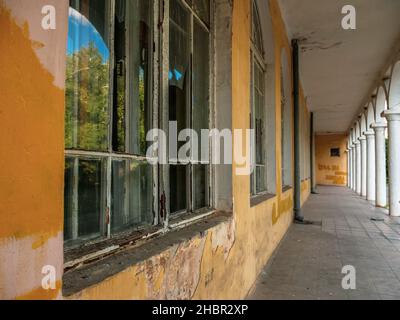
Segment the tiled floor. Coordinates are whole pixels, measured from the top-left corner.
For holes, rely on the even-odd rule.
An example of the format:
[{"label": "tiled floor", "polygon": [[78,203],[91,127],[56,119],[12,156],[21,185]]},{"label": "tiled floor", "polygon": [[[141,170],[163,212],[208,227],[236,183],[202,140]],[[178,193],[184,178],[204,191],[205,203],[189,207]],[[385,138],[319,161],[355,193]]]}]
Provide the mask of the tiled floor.
[{"label": "tiled floor", "polygon": [[[386,299],[400,299],[400,219],[387,217],[385,210],[376,208],[346,188],[330,187],[318,187],[318,195],[312,195],[310,199],[306,204],[303,212],[307,220],[318,221],[319,225],[306,226],[302,225],[293,225],[277,252],[272,262],[261,274],[249,299],[273,300],[288,299]],[[348,265],[355,266],[357,290],[343,290],[342,285],[342,268]],[[384,222],[372,221],[371,218],[385,218]]]}]

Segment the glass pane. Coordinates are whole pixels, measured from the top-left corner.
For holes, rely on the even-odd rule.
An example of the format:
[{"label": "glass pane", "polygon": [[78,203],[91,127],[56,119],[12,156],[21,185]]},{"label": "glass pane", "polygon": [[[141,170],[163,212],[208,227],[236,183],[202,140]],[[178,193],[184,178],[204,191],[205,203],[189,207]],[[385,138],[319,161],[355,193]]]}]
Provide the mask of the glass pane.
[{"label": "glass pane", "polygon": [[193,10],[196,14],[202,21],[208,25],[210,24],[210,0],[186,0],[186,2]]},{"label": "glass pane", "polygon": [[102,227],[101,217],[105,207],[105,185],[104,181],[106,164],[106,160],[99,160],[71,158],[67,158],[65,170],[65,240],[75,240],[81,238],[92,238],[100,235]]},{"label": "glass pane", "polygon": [[[256,108],[256,117],[255,121],[256,125],[255,129],[256,141],[256,164],[264,164],[264,145],[265,141],[264,136],[264,119],[262,110],[259,109],[261,108]],[[256,103],[260,104],[260,96],[256,93],[255,98]]]},{"label": "glass pane", "polygon": [[153,179],[152,166],[145,162],[141,162],[128,160],[114,160],[112,166],[112,193],[111,224],[112,232],[116,232],[131,228],[152,225],[154,220],[153,209]]},{"label": "glass pane", "polygon": [[282,165],[281,163],[282,173],[282,186],[286,186],[286,174],[285,170],[286,166],[286,161],[287,161],[285,152],[286,146],[285,148],[286,134],[287,130],[286,129],[286,100],[284,88],[283,70],[281,67],[281,159]]},{"label": "glass pane", "polygon": [[69,26],[67,50],[66,83],[66,120],[65,135],[66,149],[80,149],[98,151],[104,151],[108,149],[109,100],[109,69],[110,53],[108,41],[109,37],[108,1],[102,0],[72,0],[69,12]]},{"label": "glass pane", "polygon": [[[190,84],[190,16],[187,10],[182,5],[180,1],[176,0],[172,0],[170,3],[170,48],[169,93],[169,121],[178,121],[178,132],[189,127],[188,124]],[[178,147],[182,146],[181,142]]]},{"label": "glass pane", "polygon": [[192,7],[193,9],[202,21],[206,23],[208,26],[210,23],[210,0],[192,0]]},{"label": "glass pane", "polygon": [[255,189],[254,183],[255,181],[255,174],[256,170],[254,167],[254,171],[251,173],[250,180],[250,189],[251,195],[255,195],[256,194]]},{"label": "glass pane", "polygon": [[[190,100],[189,96],[190,92],[190,14],[183,6],[181,2],[177,0],[170,0],[170,51],[169,56],[170,60],[169,79],[169,121],[177,121],[178,128],[178,132],[189,127],[189,117]],[[187,195],[188,191],[187,180],[187,166],[175,165],[170,165],[170,212],[174,213],[187,210]],[[185,143],[183,142],[178,142],[178,150]]]},{"label": "glass pane", "polygon": [[[193,95],[192,99],[193,103],[192,110],[192,118],[193,128],[197,133],[200,140],[201,137],[201,129],[209,129],[210,99],[210,70],[209,47],[209,33],[196,22],[194,25],[193,44],[194,48],[193,57]],[[201,152],[202,147],[207,151],[207,146],[201,146],[199,142],[199,148],[198,152],[199,158],[193,160],[200,160]],[[209,159],[201,159],[205,161]]]},{"label": "glass pane", "polygon": [[255,68],[255,77],[259,80],[257,81],[258,87],[254,89],[255,117],[256,151],[256,164],[262,165],[265,164],[265,115],[264,94],[264,90],[261,86],[263,83],[263,72],[256,63]]},{"label": "glass pane", "polygon": [[256,48],[262,56],[263,52],[262,37],[261,31],[261,28],[258,11],[256,4],[253,1],[252,18],[252,40]]},{"label": "glass pane", "polygon": [[[73,215],[74,205],[74,170],[75,168],[74,163],[74,159],[70,158],[65,158],[65,174],[64,193],[64,197],[65,201],[64,206],[64,240],[70,240],[74,238],[73,231],[74,227],[73,224],[73,220],[74,213]],[[75,238],[78,237],[76,233]]]},{"label": "glass pane", "polygon": [[152,2],[147,0],[116,0],[115,32],[115,74],[114,91],[113,148],[115,151],[138,155],[145,155],[147,149],[146,134],[151,128],[151,93],[150,86],[151,72],[152,26]]},{"label": "glass pane", "polygon": [[187,173],[188,167],[181,165],[170,165],[170,210],[171,214],[182,211],[187,210],[187,193],[188,189],[187,182]]},{"label": "glass pane", "polygon": [[265,167],[263,166],[257,166],[256,171],[256,193],[258,194],[263,192],[266,191],[265,176]]},{"label": "glass pane", "polygon": [[195,210],[197,210],[209,207],[208,182],[208,165],[193,165],[193,177],[194,181],[193,185],[194,191],[194,201],[193,205]]},{"label": "glass pane", "polygon": [[266,113],[264,91],[265,91],[264,84],[264,72],[253,56],[252,63],[253,64],[252,89],[253,94],[252,101],[252,124],[255,131],[255,144],[253,153],[255,168],[253,173],[251,176],[251,191],[253,195],[266,191],[265,161],[266,157],[265,150],[266,139],[265,135],[266,117]]}]

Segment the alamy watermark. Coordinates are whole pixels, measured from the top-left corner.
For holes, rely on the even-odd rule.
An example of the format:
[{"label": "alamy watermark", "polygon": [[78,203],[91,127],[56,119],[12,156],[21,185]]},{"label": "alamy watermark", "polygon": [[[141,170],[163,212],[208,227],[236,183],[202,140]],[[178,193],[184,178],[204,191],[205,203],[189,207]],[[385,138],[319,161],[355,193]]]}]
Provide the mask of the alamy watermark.
[{"label": "alamy watermark", "polygon": [[357,18],[356,12],[356,8],[352,5],[345,5],[345,7],[344,5],[341,12],[345,16],[342,18],[341,25],[344,30],[356,30],[357,26],[357,22],[356,18]]},{"label": "alamy watermark", "polygon": [[354,266],[350,265],[347,265],[342,268],[342,274],[344,274],[345,275],[342,280],[342,286],[343,290],[356,290],[357,286],[356,285],[356,269]]},{"label": "alamy watermark", "polygon": [[193,129],[184,129],[178,132],[178,123],[172,120],[169,124],[168,135],[163,129],[155,129],[151,130],[147,133],[146,140],[150,145],[147,150],[146,155],[149,162],[154,165],[158,164],[165,165],[172,163],[177,163],[185,165],[190,163],[220,165],[235,165],[235,169],[236,175],[243,176],[252,174],[254,170],[254,159],[252,151],[255,141],[255,130],[251,129],[237,129],[233,130],[227,129],[201,129],[200,132]]},{"label": "alamy watermark", "polygon": [[46,265],[45,267],[44,265],[41,271],[43,276],[41,284],[43,289],[46,290],[55,290],[57,289],[56,284],[56,269],[54,266],[50,265]]}]

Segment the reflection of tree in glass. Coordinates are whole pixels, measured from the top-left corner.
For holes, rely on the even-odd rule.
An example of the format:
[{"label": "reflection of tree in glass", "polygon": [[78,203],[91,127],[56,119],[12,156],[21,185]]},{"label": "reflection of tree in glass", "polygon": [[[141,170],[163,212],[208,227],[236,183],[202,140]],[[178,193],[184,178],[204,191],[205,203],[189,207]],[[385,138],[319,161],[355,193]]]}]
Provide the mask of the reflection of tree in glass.
[{"label": "reflection of tree in glass", "polygon": [[146,121],[145,110],[146,106],[145,95],[145,78],[144,70],[141,68],[140,72],[139,89],[140,112],[140,122],[139,126],[140,126],[139,132],[140,140],[140,150],[141,154],[146,154]]},{"label": "reflection of tree in glass", "polygon": [[87,46],[72,54],[67,56],[66,87],[66,148],[74,148],[86,150],[92,150],[105,151],[108,147],[108,123],[109,119],[108,110],[109,84],[109,65],[107,60],[104,64],[104,59],[93,41]]},{"label": "reflection of tree in glass", "polygon": [[117,139],[117,143],[113,145],[114,151],[121,152],[125,152],[125,121],[126,123],[125,116],[125,106],[126,102],[125,97],[125,89],[126,84],[125,79],[125,70],[119,70],[119,68],[124,68],[123,64],[117,64],[117,75],[115,79],[116,83],[116,101],[117,119],[116,128],[114,128],[113,134],[118,136],[112,139]]}]

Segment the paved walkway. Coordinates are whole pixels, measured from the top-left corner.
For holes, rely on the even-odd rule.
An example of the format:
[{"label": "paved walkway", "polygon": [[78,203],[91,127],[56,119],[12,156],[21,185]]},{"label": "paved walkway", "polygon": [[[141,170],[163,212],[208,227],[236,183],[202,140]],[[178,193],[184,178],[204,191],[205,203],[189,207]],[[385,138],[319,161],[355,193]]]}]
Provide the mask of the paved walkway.
[{"label": "paved walkway", "polygon": [[[400,220],[396,218],[389,218],[383,209],[378,209],[346,188],[330,187],[318,187],[318,195],[312,195],[304,208],[304,214],[307,220],[318,221],[318,225],[307,226],[301,225],[293,225],[278,250],[274,258],[261,274],[249,299],[267,300],[296,299],[304,300],[313,299],[400,299]],[[350,264],[356,268],[356,290],[343,290],[342,285],[342,267]],[[385,218],[383,222],[372,221],[371,218]]]}]

